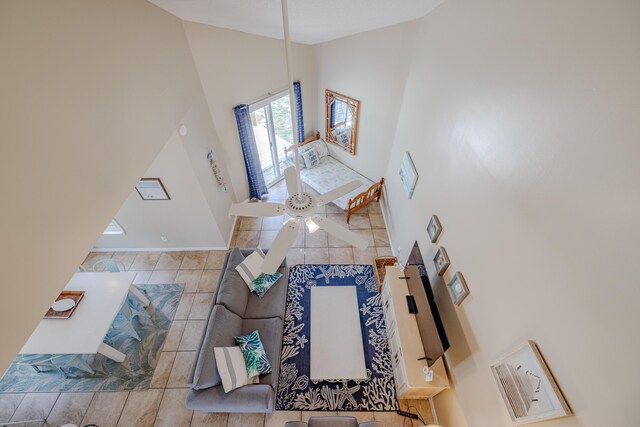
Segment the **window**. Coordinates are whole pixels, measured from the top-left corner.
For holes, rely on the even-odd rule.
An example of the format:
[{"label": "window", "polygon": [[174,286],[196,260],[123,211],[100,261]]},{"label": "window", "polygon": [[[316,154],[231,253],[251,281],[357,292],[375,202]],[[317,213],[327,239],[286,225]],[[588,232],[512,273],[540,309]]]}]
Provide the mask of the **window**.
[{"label": "window", "polygon": [[285,163],[284,148],[293,144],[293,137],[289,91],[287,90],[250,105],[250,110],[253,129],[262,168],[266,184],[271,185],[282,178],[286,167]]},{"label": "window", "polygon": [[103,233],[103,235],[119,235],[126,234],[124,230],[118,223],[114,218],[109,224],[106,229]]}]

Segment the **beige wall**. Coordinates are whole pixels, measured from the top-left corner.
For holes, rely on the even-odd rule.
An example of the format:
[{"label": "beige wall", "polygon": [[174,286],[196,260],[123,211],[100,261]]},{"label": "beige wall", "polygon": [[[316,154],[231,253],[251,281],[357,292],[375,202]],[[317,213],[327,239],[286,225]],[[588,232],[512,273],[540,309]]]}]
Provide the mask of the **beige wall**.
[{"label": "beige wall", "polygon": [[[274,93],[287,88],[287,81],[284,46],[283,41],[185,21],[184,26],[216,129],[224,148],[221,158],[227,166],[233,185],[233,193],[238,201],[245,200],[249,195],[245,169],[233,109],[236,105],[251,103],[266,95],[270,92]],[[316,111],[316,85],[315,62],[312,46],[293,44],[293,68],[294,78],[301,80],[306,133],[311,133],[318,128],[315,123]]]},{"label": "beige wall", "polygon": [[[417,235],[425,259],[432,259],[436,246],[427,241],[426,227],[430,214],[437,213],[444,227],[439,243],[446,247],[453,262],[442,281],[435,278],[432,263],[428,264],[451,343],[447,356],[459,401],[470,426],[512,426],[489,368],[493,359],[528,339],[535,340],[576,415],[541,426],[637,426],[638,375],[635,368],[639,352],[640,296],[638,258],[640,251],[640,198],[638,194],[640,146],[640,28],[637,24],[640,8],[637,2],[555,1],[516,2],[499,0],[481,2],[449,0],[421,21],[386,176],[393,242],[405,258]],[[397,175],[403,151],[411,153],[420,176],[413,200],[405,198]],[[457,270],[465,274],[471,293],[461,307],[454,307],[443,286]]]},{"label": "beige wall", "polygon": [[55,2],[5,1],[0,3],[0,123],[2,129],[0,161],[0,193],[3,199],[0,220],[2,240],[0,272],[3,301],[14,301],[0,310],[0,373],[4,370],[26,340],[48,306],[65,284],[129,195],[136,182],[145,172],[191,106],[192,100],[199,89],[198,78],[180,20],[142,0],[104,2],[62,1]]},{"label": "beige wall", "polygon": [[360,100],[359,132],[356,157],[330,144],[331,154],[347,165],[372,180],[379,180],[386,171],[407,76],[410,66],[411,53],[416,34],[417,25],[416,21],[412,21],[319,44],[314,46],[316,58],[318,81],[317,121],[321,135],[325,135],[325,115],[324,90],[329,89]]},{"label": "beige wall", "polygon": [[[163,148],[144,175],[150,178],[160,178],[171,199],[164,201],[144,201],[134,189],[115,217],[118,222],[127,232],[122,235],[103,235],[96,244],[96,248],[169,248],[226,247],[226,243],[217,226],[183,143],[179,135],[175,132]],[[161,241],[161,236],[166,236],[167,242]],[[206,162],[204,156],[201,161]]]}]

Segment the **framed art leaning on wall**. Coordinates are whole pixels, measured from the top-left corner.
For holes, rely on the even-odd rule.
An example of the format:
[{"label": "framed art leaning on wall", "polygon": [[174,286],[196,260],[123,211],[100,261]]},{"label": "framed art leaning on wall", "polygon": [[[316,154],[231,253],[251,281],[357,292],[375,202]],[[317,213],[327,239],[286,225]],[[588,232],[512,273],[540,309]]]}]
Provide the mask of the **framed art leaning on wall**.
[{"label": "framed art leaning on wall", "polygon": [[503,356],[490,367],[512,421],[516,424],[526,424],[571,415],[571,411],[540,353],[534,341],[528,341]]}]

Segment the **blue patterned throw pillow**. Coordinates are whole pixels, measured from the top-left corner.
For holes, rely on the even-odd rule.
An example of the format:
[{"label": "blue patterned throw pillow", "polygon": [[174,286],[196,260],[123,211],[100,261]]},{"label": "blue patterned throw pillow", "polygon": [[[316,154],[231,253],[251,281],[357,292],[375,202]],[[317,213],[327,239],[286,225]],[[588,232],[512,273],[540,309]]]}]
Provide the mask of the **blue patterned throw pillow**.
[{"label": "blue patterned throw pillow", "polygon": [[282,273],[278,272],[272,274],[266,274],[264,273],[251,282],[250,289],[257,294],[259,298],[262,298],[271,287],[282,277]]},{"label": "blue patterned throw pillow", "polygon": [[259,333],[257,330],[245,335],[234,337],[244,356],[246,364],[248,377],[251,377],[259,375],[271,373],[272,372],[272,368],[268,360],[262,343],[260,339]]}]

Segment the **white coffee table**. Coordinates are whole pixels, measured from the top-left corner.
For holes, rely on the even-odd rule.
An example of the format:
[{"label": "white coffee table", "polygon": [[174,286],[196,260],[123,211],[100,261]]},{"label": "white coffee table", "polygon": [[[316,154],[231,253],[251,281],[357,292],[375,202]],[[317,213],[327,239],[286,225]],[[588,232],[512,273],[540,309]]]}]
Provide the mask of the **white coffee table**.
[{"label": "white coffee table", "polygon": [[148,305],[149,301],[132,283],[136,273],[130,272],[111,273],[107,272],[101,273],[76,273],[64,288],[66,290],[84,291],[85,294],[72,316],[68,319],[42,319],[21,350],[19,354],[94,354],[99,353],[119,363],[125,360],[125,354],[104,343],[103,341],[121,307],[125,303],[130,288],[136,290],[144,298],[143,302]]},{"label": "white coffee table", "polygon": [[310,379],[315,380],[360,379],[367,379],[357,295],[355,286],[316,286],[311,288],[310,362]]}]

